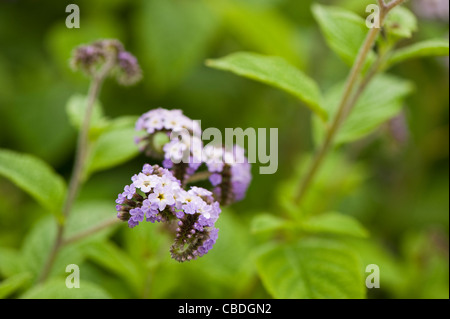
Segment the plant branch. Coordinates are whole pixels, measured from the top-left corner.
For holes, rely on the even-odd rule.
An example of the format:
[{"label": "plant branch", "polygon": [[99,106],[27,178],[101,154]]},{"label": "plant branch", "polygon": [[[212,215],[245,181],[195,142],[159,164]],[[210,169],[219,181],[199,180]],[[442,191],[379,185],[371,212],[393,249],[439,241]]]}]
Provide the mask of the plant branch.
[{"label": "plant branch", "polygon": [[65,224],[69,216],[75,199],[81,184],[83,171],[87,156],[89,143],[89,131],[92,113],[95,102],[99,95],[103,82],[114,65],[115,63],[115,57],[110,56],[98,73],[94,75],[89,89],[86,110],[80,132],[78,136],[75,160],[67,194],[62,213],[63,215],[63,220],[58,225],[57,235],[53,246],[44,266],[38,281],[41,282],[45,281],[48,276],[58,253],[63,244],[63,237]]},{"label": "plant branch", "polygon": [[120,220],[116,218],[112,219],[109,219],[99,224],[79,233],[67,238],[62,241],[62,246],[68,245],[85,238],[99,231],[112,226],[116,224],[120,223]]},{"label": "plant branch", "polygon": [[[373,77],[377,72],[381,63],[382,59],[379,57],[352,97],[352,95],[358,82],[358,78],[362,71],[365,62],[380,32],[380,28],[371,28],[368,33],[360,49],[347,79],[342,97],[340,101],[336,115],[328,127],[323,143],[316,153],[310,166],[300,185],[295,201],[299,205],[313,180],[326,155],[329,151],[338,132],[343,122],[350,113],[362,93]],[[385,5],[383,0],[379,0],[380,6],[380,25],[382,25],[386,16],[390,10],[405,0],[398,0],[392,1],[389,5]]]},{"label": "plant branch", "polygon": [[386,5],[385,4],[385,8],[387,12],[390,11],[390,10],[404,2],[406,0],[396,0],[392,1]]}]

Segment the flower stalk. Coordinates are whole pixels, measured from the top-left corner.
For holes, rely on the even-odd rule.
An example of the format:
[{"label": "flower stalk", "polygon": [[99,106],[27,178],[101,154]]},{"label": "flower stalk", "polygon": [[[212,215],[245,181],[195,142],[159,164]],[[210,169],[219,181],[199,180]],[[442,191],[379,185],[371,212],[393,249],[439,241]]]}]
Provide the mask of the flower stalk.
[{"label": "flower stalk", "polygon": [[[316,153],[301,183],[295,198],[295,203],[299,205],[302,201],[324,159],[328,153],[339,130],[342,124],[351,112],[361,94],[377,72],[381,63],[380,57],[356,89],[356,87],[365,62],[380,32],[381,28],[371,28],[368,33],[360,49],[347,79],[342,97],[339,104],[337,113],[327,128],[324,140],[322,144]],[[380,8],[380,26],[382,26],[387,14],[395,7],[401,4],[405,0],[394,0],[387,4],[382,0],[378,0]]]},{"label": "flower stalk", "polygon": [[87,104],[82,126],[78,138],[74,165],[72,175],[70,181],[67,195],[63,209],[63,219],[58,225],[57,235],[52,249],[39,278],[39,282],[44,282],[47,278],[58,253],[64,243],[63,238],[65,226],[67,220],[69,216],[75,199],[78,193],[81,183],[85,164],[88,152],[89,142],[89,130],[92,114],[94,104],[99,95],[104,80],[115,63],[114,59],[111,57],[105,64],[99,73],[99,74],[93,77],[89,90]]},{"label": "flower stalk", "polygon": [[[83,176],[89,151],[89,132],[94,105],[100,94],[104,80],[110,75],[114,75],[119,83],[125,85],[131,85],[137,82],[141,77],[141,71],[136,58],[130,53],[125,51],[122,44],[116,40],[101,40],[88,45],[78,47],[74,52],[72,59],[71,64],[74,69],[80,69],[91,78],[91,82],[88,93],[87,102],[82,125],[78,137],[74,164],[65,201],[62,210],[62,217],[59,222],[55,241],[39,277],[38,282],[42,282],[46,280],[50,272],[58,253],[63,246],[73,241],[72,239],[67,240],[63,240],[64,233],[66,222],[69,216],[83,180]],[[88,229],[87,235],[94,233]]]}]

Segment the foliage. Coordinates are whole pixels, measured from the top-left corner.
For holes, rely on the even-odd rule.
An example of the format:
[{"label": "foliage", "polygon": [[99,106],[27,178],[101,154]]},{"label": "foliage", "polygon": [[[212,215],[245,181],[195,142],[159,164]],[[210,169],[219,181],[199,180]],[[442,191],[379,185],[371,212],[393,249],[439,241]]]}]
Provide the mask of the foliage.
[{"label": "foliage", "polygon": [[[367,34],[365,5],[376,1],[325,1],[266,0],[196,1],[155,0],[133,2],[117,1],[81,1],[81,29],[66,29],[62,6],[45,6],[26,0],[27,11],[14,3],[0,4],[0,42],[5,44],[0,51],[0,287],[0,298],[417,298],[448,298],[448,59],[448,22],[415,17],[410,3],[394,9],[387,18],[384,32],[368,55],[360,76],[366,76],[381,56],[378,74],[369,82],[337,134],[330,151],[300,205],[295,204],[299,183],[335,116],[344,91],[346,77]],[[192,118],[201,118],[203,127],[279,127],[279,172],[270,176],[255,174],[245,201],[224,210],[218,222],[219,237],[213,250],[201,259],[180,264],[168,258],[168,234],[147,224],[132,230],[116,223],[62,247],[45,282],[39,280],[61,224],[65,225],[64,241],[115,218],[114,199],[124,183],[147,160],[134,144],[136,116],[159,106],[180,108]],[[83,171],[83,187],[67,220],[62,214],[75,148],[75,137],[82,126],[86,105],[87,78],[68,69],[71,48],[98,38],[119,38],[143,65],[143,82],[132,88],[119,88],[115,82],[105,81],[101,96],[95,103],[89,130],[88,158]],[[367,264],[378,264],[381,270],[381,289],[365,289]],[[66,265],[79,264],[81,271],[81,289],[66,289]]]}]

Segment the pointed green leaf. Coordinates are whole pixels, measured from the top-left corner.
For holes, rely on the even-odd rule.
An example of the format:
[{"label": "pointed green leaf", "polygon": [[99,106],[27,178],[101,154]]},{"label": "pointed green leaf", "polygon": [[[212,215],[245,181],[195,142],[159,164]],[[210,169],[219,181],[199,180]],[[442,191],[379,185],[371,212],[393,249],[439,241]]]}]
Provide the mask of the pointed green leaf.
[{"label": "pointed green leaf", "polygon": [[37,200],[41,205],[55,214],[60,214],[65,196],[66,192],[66,186],[63,178],[59,175],[46,163],[40,159],[34,156],[0,148],[0,175],[9,179],[19,187]]},{"label": "pointed green leaf", "polygon": [[119,276],[127,282],[137,291],[143,286],[144,282],[142,281],[143,271],[143,265],[136,264],[127,254],[114,244],[106,242],[99,242],[84,246],[83,246],[82,250],[87,256],[91,260]]},{"label": "pointed green leaf", "polygon": [[0,247],[0,276],[4,277],[8,277],[24,272],[24,265],[22,257],[19,251],[11,248],[4,247]]},{"label": "pointed green leaf", "polygon": [[[65,281],[65,278],[55,278],[43,284],[36,286],[20,297],[23,299],[107,299],[111,298],[109,294],[96,284],[85,280],[80,280],[80,288],[67,288]],[[82,270],[80,270],[80,278],[82,275]]]},{"label": "pointed green leaf", "polygon": [[101,241],[109,236],[119,224],[119,221],[116,216],[114,203],[107,201],[94,200],[90,201],[77,202],[74,206],[72,211],[67,221],[67,222],[64,234],[65,239],[82,234],[87,230],[101,225],[108,224],[108,227],[101,229],[90,235],[76,242],[79,243],[89,243]]},{"label": "pointed green leaf", "polygon": [[364,238],[368,236],[368,231],[354,218],[350,216],[335,212],[330,212],[319,215],[311,217],[302,223],[302,228],[306,231],[312,233],[317,233],[330,234],[351,236]]},{"label": "pointed green leaf", "polygon": [[[36,222],[29,233],[25,237],[22,245],[21,254],[25,270],[31,273],[36,279],[41,273],[56,239],[57,233],[57,224],[54,218],[50,218],[50,216],[46,216]],[[80,264],[84,258],[76,245],[67,245],[62,248],[57,255],[50,273],[50,277],[66,274],[65,273],[66,266],[70,264]]]},{"label": "pointed green leaf", "polygon": [[255,234],[267,232],[272,232],[288,227],[289,221],[279,217],[272,214],[266,214],[261,214],[254,217],[251,223],[251,233]]},{"label": "pointed green leaf", "polygon": [[[312,7],[313,14],[319,25],[327,43],[330,47],[344,62],[350,66],[352,66],[369,30],[365,24],[365,20],[353,12],[337,7],[314,4]],[[374,61],[375,57],[375,53],[371,51],[366,61],[366,67]]]},{"label": "pointed green leaf", "polygon": [[31,281],[31,277],[32,277],[30,273],[20,273],[8,278],[1,282],[0,283],[0,299],[2,299],[9,296],[25,286]]},{"label": "pointed green leaf", "polygon": [[139,149],[133,139],[138,135],[134,128],[125,128],[127,127],[113,130],[107,131],[100,135],[97,141],[94,142],[86,170],[88,176],[94,172],[107,169],[123,163],[131,159],[139,154]]},{"label": "pointed green leaf", "polygon": [[[66,109],[70,122],[76,129],[80,129],[82,125],[86,110],[88,101],[86,96],[79,94],[75,94],[69,98],[66,105]],[[104,119],[102,107],[99,101],[96,101],[93,107],[91,117],[91,128],[99,126]]]},{"label": "pointed green leaf", "polygon": [[293,95],[302,101],[324,120],[328,114],[321,108],[321,94],[318,86],[312,79],[280,57],[266,56],[254,53],[246,52],[238,52],[222,58],[207,61],[207,65],[214,68],[231,72],[275,87],[285,91]]},{"label": "pointed green leaf", "polygon": [[[74,94],[68,101],[66,105],[66,109],[69,119],[70,123],[78,130],[80,130],[83,124],[87,106],[87,97],[83,95],[79,94]],[[105,128],[108,124],[107,120],[104,116],[102,107],[99,101],[95,101],[94,105],[92,110],[91,119],[89,130],[91,137],[95,137],[99,135]]]},{"label": "pointed green leaf", "polygon": [[424,57],[431,56],[449,56],[449,41],[441,39],[434,39],[420,42],[414,44],[397,50],[393,52],[393,53],[387,61],[386,68],[390,67],[400,62],[402,62],[408,59]]},{"label": "pointed green leaf", "polygon": [[314,238],[305,238],[295,243],[275,245],[257,254],[256,263],[259,274],[267,291],[275,298],[298,299],[324,298],[329,299],[356,298],[364,298],[365,290],[359,258],[345,246],[336,241]]}]

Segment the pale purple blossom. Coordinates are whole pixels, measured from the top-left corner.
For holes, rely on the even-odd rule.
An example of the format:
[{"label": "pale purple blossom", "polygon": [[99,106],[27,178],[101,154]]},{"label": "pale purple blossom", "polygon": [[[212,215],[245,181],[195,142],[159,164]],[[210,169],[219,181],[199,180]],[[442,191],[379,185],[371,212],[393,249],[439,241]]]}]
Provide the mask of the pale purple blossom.
[{"label": "pale purple blossom", "polygon": [[[215,197],[220,200],[221,204],[228,205],[234,202],[242,200],[245,196],[247,190],[252,178],[251,173],[251,167],[245,155],[245,150],[236,145],[233,148],[225,150],[226,149],[215,146],[209,146],[205,149],[207,169],[211,173],[209,180],[214,188]],[[222,162],[218,161],[222,158]]]},{"label": "pale purple blossom", "polygon": [[124,188],[123,196],[127,198],[128,199],[132,199],[135,193],[136,193],[136,189],[135,188],[132,183],[132,185],[126,185]]},{"label": "pale purple blossom", "polygon": [[158,187],[154,189],[154,190],[150,195],[149,193],[148,199],[152,205],[157,205],[159,210],[161,211],[165,209],[167,205],[173,205],[175,204],[175,200],[173,196],[172,189],[169,187]]},{"label": "pale purple blossom", "polygon": [[142,192],[146,193],[150,192],[152,188],[153,188],[157,185],[158,181],[158,179],[153,175],[148,175],[140,172],[133,184],[135,188],[139,188]]}]

